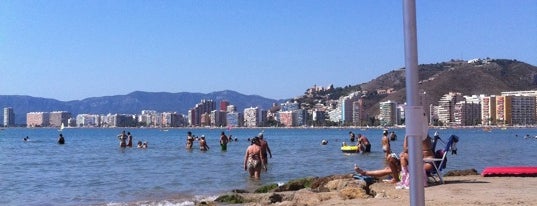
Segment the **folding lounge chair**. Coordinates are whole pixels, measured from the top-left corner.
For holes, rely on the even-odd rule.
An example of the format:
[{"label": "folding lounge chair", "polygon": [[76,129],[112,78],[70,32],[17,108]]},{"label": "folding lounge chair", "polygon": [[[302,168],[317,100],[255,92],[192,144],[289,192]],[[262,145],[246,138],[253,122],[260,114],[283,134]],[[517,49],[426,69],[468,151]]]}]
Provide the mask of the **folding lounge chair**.
[{"label": "folding lounge chair", "polygon": [[[428,159],[424,159],[425,162],[431,162],[434,167],[435,168],[431,171],[427,172],[427,177],[431,179],[435,182],[439,182],[444,185],[442,170],[446,168],[447,162],[447,155],[450,150],[452,154],[456,154],[457,149],[456,148],[456,143],[458,142],[459,138],[459,137],[455,135],[451,135],[448,141],[445,145],[445,149],[437,150],[435,153],[435,158]],[[437,138],[441,141],[440,137],[435,135],[435,142],[433,148],[435,147],[437,142],[436,143]]]}]

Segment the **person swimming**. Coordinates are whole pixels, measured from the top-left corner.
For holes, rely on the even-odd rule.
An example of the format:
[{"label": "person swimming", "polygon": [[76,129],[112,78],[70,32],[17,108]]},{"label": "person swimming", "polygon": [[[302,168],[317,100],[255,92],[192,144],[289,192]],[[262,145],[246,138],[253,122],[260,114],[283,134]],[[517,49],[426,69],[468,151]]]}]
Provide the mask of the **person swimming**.
[{"label": "person swimming", "polygon": [[58,141],[57,139],[58,144],[64,144],[65,142],[65,140],[62,134],[59,134],[59,136]]},{"label": "person swimming", "polygon": [[322,145],[324,145],[328,144],[328,141],[325,139],[324,138],[321,142]]}]

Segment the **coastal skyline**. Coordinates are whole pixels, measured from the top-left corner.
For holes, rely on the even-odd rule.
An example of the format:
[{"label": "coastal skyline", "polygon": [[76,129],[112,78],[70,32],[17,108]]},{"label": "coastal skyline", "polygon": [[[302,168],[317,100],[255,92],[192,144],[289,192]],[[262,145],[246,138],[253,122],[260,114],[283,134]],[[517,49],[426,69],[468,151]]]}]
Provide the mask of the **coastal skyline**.
[{"label": "coastal skyline", "polygon": [[[366,82],[392,70],[404,67],[401,1],[342,1],[332,2],[291,1],[252,2],[244,1],[216,2],[164,1],[156,3],[121,1],[54,1],[50,2],[32,1],[5,1],[0,6],[0,95],[27,95],[68,101],[94,97],[127,94],[134,91],[163,92],[193,92],[206,93],[230,89],[247,95],[252,94],[274,99],[291,98],[302,94],[312,85],[342,87]],[[417,1],[418,54],[420,64],[436,63],[456,59],[492,58],[515,59],[537,66],[537,37],[537,1],[528,0],[515,2],[503,1],[470,2],[462,1]]]}]

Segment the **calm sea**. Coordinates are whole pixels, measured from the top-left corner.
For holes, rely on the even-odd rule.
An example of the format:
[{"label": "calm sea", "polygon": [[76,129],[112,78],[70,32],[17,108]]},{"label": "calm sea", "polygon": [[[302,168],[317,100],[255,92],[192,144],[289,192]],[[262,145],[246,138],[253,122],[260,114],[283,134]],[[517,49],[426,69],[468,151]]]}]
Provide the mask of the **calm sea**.
[{"label": "calm sea", "polygon": [[[149,142],[149,148],[145,149],[132,148],[120,149],[116,136],[124,129],[82,129],[68,128],[62,132],[66,140],[66,145],[58,145],[56,141],[59,131],[52,129],[7,128],[0,131],[0,192],[4,195],[0,200],[0,205],[112,205],[135,204],[191,205],[193,200],[211,199],[222,193],[235,189],[252,189],[268,183],[282,183],[289,180],[309,176],[324,176],[334,174],[352,173],[355,163],[366,169],[375,169],[383,167],[380,129],[264,129],[265,138],[268,142],[274,156],[269,161],[269,172],[262,173],[261,180],[251,180],[243,169],[243,161],[245,150],[249,144],[246,140],[259,133],[263,129],[190,129],[196,135],[206,135],[211,150],[204,152],[194,149],[189,151],[184,148],[187,129],[125,129],[133,134],[135,143],[140,140]],[[452,134],[459,135],[458,155],[448,155],[448,170],[476,168],[480,173],[484,167],[502,165],[537,165],[537,139],[533,138],[537,133],[537,129],[497,129],[487,132],[480,129],[447,129],[438,131],[445,140]],[[339,149],[342,141],[348,141],[348,131],[365,134],[373,144],[371,154],[344,154]],[[218,144],[219,135],[222,130],[239,140],[228,145],[228,151],[222,153]],[[400,152],[405,129],[396,129],[399,139],[392,143],[395,152]],[[328,145],[320,145],[323,138],[329,141]],[[22,141],[25,136],[31,137],[29,142]],[[523,137],[527,134],[533,137],[528,139]],[[440,142],[438,147],[444,146]]]}]

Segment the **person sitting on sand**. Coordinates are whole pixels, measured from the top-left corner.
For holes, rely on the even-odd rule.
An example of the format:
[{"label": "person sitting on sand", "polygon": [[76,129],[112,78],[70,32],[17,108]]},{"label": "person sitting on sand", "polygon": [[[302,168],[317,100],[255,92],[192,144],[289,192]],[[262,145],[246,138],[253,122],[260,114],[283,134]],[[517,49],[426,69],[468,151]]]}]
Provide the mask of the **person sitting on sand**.
[{"label": "person sitting on sand", "polygon": [[355,163],[354,169],[356,172],[362,175],[367,176],[377,177],[378,178],[390,175],[394,178],[389,182],[394,183],[400,182],[399,181],[399,174],[401,166],[400,165],[400,160],[395,155],[394,157],[390,157],[387,162],[388,164],[385,168],[377,170],[368,171],[360,169]]},{"label": "person sitting on sand", "polygon": [[[395,153],[389,154],[387,158],[388,166],[383,169],[368,171],[363,170],[356,165],[355,164],[354,170],[360,174],[363,175],[375,177],[381,177],[390,175],[394,178],[389,182],[394,183],[400,182],[399,181],[400,172],[404,181],[400,184],[408,184],[408,139],[406,136],[403,145],[403,151],[398,158]],[[422,141],[422,149],[424,158],[434,158],[434,154],[432,151],[432,145],[430,135]],[[430,163],[424,163],[423,167],[425,171],[430,171],[435,167]]]},{"label": "person sitting on sand", "polygon": [[[408,188],[410,183],[409,180],[408,161],[409,163],[408,146],[408,136],[405,136],[403,144],[403,151],[400,155],[401,173],[401,181],[399,185],[398,184],[399,188]],[[428,134],[427,136],[422,142],[422,154],[424,159],[431,159],[435,157],[434,154],[432,147],[433,147],[432,143],[431,138]],[[430,171],[435,168],[434,167],[433,162],[424,162],[423,166],[424,170],[424,175],[425,177],[425,172]],[[427,182],[425,181],[424,183],[426,187],[427,186]]]},{"label": "person sitting on sand", "polygon": [[267,169],[264,163],[259,139],[258,137],[254,137],[251,142],[251,145],[247,148],[244,159],[244,170],[249,172],[250,177],[257,179],[261,178],[260,177],[261,169],[264,168],[266,172]]}]

